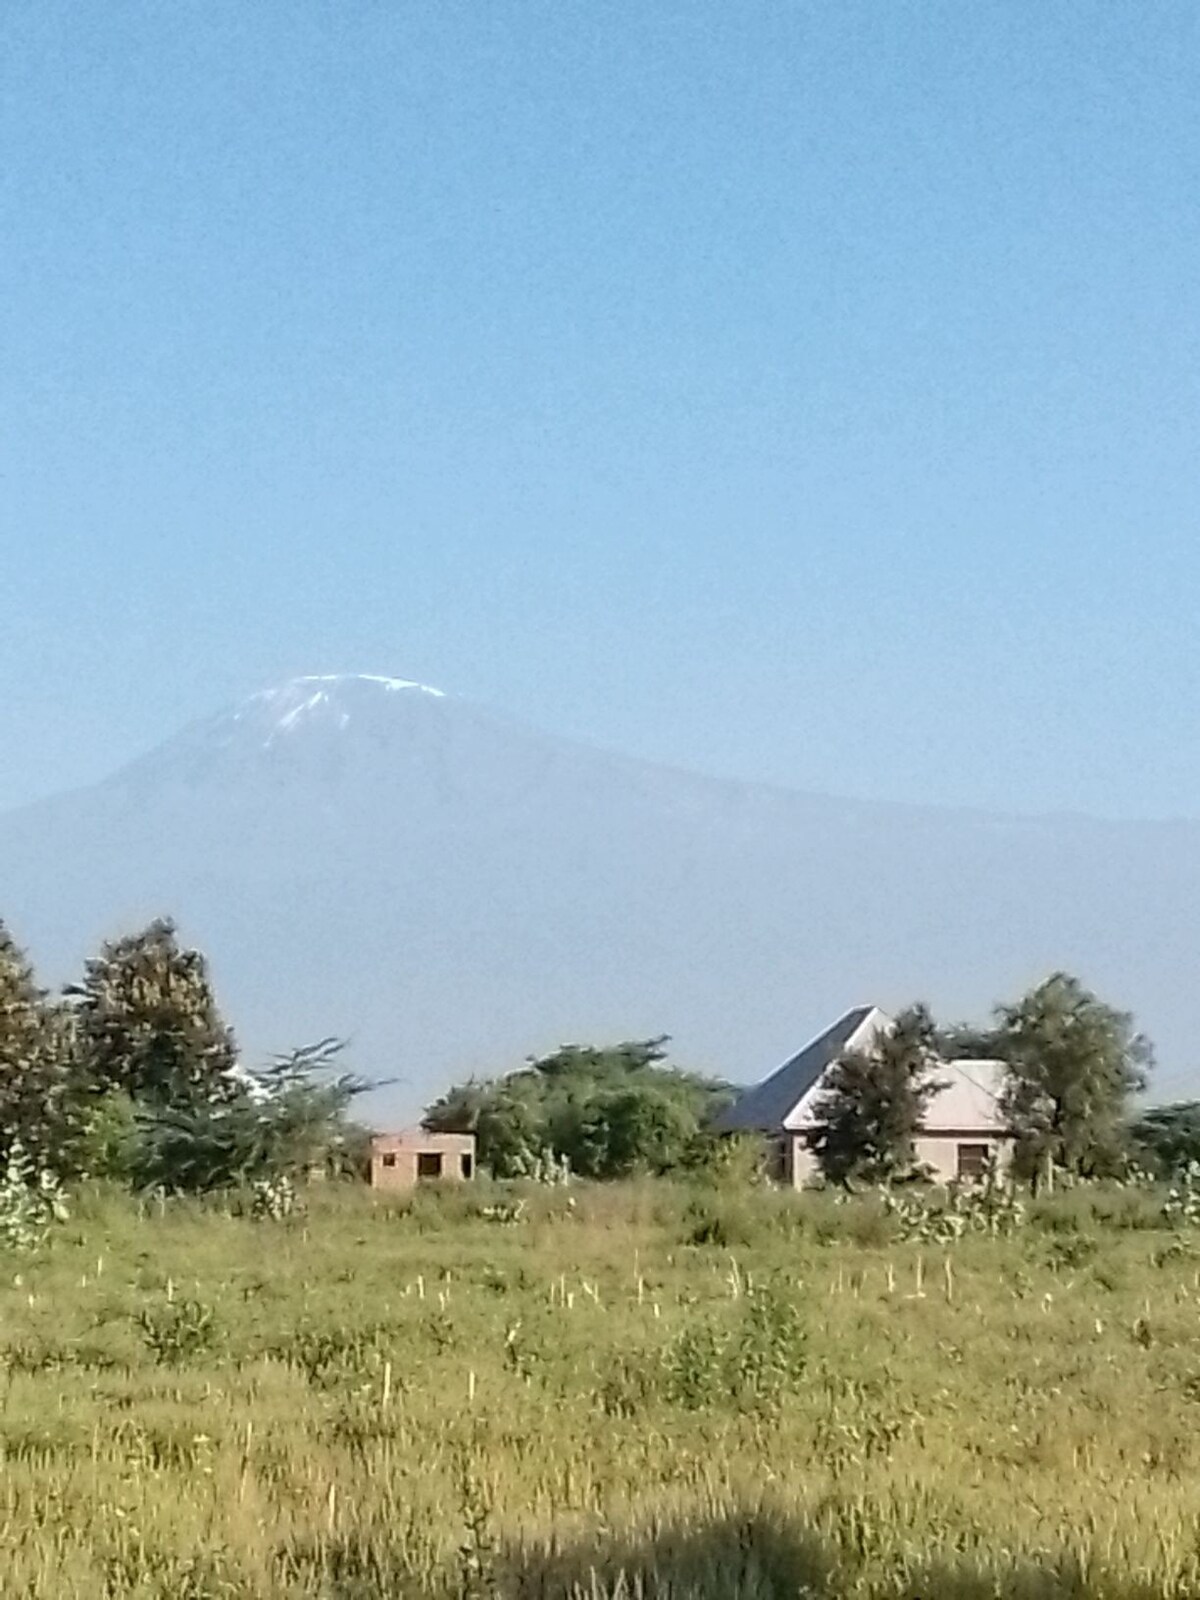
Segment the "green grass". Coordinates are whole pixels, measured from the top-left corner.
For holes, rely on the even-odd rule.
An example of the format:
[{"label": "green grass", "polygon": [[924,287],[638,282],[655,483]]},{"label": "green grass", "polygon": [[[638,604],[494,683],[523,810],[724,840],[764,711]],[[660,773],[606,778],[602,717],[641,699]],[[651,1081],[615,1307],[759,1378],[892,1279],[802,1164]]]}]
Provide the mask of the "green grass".
[{"label": "green grass", "polygon": [[924,1598],[1200,1596],[1200,1247],[1160,1228],[1149,1196],[1073,1194],[1037,1210],[1029,1226],[1007,1241],[971,1237],[947,1249],[897,1244],[874,1201],[837,1206],[820,1196],[734,1195],[649,1184],[535,1193],[516,1227],[480,1218],[481,1190],[388,1202],[360,1190],[316,1189],[288,1223],[255,1222],[195,1203],[138,1209],[122,1197],[88,1196],[42,1256],[0,1260],[0,1594],[31,1600],[436,1597],[920,1597]]}]

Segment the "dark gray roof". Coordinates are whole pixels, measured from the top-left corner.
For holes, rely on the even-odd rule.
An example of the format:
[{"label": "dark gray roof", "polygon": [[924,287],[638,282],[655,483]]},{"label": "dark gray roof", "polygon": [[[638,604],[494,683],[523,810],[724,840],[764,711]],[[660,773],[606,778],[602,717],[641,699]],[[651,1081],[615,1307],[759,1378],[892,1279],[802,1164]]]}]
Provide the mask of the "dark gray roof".
[{"label": "dark gray roof", "polygon": [[874,1006],[860,1006],[848,1012],[760,1083],[747,1091],[735,1102],[719,1114],[712,1124],[715,1132],[757,1131],[779,1133],[789,1114],[822,1074],[843,1052],[854,1035],[875,1010]]}]

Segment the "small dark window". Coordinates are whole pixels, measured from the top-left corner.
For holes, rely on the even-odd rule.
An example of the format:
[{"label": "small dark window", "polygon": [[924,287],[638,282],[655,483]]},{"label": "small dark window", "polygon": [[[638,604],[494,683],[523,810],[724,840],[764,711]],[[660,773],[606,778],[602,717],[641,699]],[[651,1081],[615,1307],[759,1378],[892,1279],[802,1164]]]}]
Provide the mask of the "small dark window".
[{"label": "small dark window", "polygon": [[977,1144],[958,1144],[957,1149],[957,1177],[970,1181],[980,1180],[986,1176],[990,1159],[990,1146],[985,1143]]},{"label": "small dark window", "polygon": [[471,1179],[473,1172],[473,1156],[469,1153],[463,1153],[460,1158],[460,1165],[461,1177],[464,1179]]},{"label": "small dark window", "polygon": [[419,1152],[417,1158],[417,1178],[422,1179],[435,1179],[442,1177],[443,1167],[443,1155],[439,1152]]},{"label": "small dark window", "polygon": [[396,1157],[394,1153],[387,1153],[382,1155],[382,1166],[386,1168],[394,1168],[396,1165]]}]

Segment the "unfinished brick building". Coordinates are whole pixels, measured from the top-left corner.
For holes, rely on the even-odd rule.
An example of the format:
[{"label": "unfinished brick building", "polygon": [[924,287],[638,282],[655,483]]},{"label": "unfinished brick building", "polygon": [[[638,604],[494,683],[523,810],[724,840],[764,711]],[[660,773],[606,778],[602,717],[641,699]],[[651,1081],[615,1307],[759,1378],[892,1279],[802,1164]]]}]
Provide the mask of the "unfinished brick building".
[{"label": "unfinished brick building", "polygon": [[410,1188],[419,1182],[436,1180],[467,1181],[475,1176],[475,1135],[469,1134],[429,1133],[419,1129],[374,1136],[371,1142],[370,1180],[372,1187],[397,1189]]}]

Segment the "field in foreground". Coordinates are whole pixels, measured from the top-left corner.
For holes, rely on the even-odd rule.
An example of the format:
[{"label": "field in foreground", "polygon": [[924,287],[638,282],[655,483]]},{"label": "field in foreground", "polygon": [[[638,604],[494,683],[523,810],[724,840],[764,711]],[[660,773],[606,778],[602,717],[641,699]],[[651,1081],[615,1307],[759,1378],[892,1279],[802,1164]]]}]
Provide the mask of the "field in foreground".
[{"label": "field in foreground", "polygon": [[1010,1239],[971,1236],[948,1247],[897,1242],[872,1201],[836,1207],[821,1197],[737,1196],[651,1184],[536,1193],[518,1222],[479,1215],[494,1193],[422,1194],[409,1206],[355,1190],[310,1193],[304,1214],[276,1224],[186,1204],[148,1207],[92,1195],[42,1255],[1,1262],[0,1594],[50,1600],[428,1596],[735,1597],[1116,1597],[1200,1595],[1200,1251],[1159,1225],[1147,1195],[1065,1196]]}]

